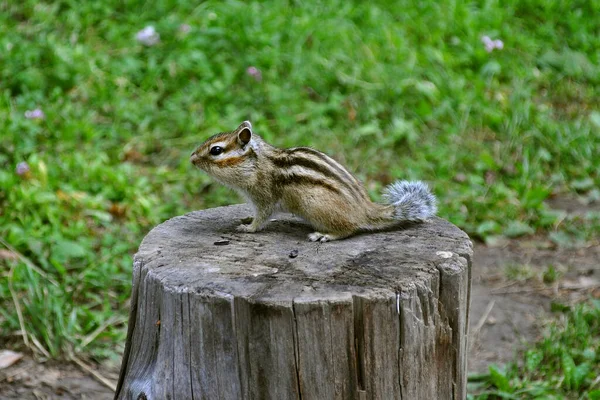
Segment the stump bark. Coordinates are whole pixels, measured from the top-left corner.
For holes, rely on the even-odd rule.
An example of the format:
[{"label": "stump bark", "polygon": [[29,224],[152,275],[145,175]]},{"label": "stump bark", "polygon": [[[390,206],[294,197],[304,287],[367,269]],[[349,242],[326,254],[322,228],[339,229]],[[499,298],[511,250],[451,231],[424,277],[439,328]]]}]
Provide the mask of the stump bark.
[{"label": "stump bark", "polygon": [[451,224],[439,218],[385,232],[362,234],[344,240],[320,244],[305,241],[312,228],[293,216],[282,214],[261,233],[251,234],[234,232],[240,220],[251,215],[249,207],[240,205],[200,211],[174,218],[156,227],[144,239],[134,259],[133,286],[128,336],[115,399],[314,399],[321,400],[332,399],[464,399],[466,395],[466,361],[472,246],[467,235]]}]

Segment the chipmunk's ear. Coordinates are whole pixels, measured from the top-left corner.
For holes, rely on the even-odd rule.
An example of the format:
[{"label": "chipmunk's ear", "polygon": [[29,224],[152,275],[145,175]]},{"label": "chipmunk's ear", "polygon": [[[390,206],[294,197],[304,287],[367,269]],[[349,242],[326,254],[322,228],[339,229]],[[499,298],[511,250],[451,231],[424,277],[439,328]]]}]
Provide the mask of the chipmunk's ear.
[{"label": "chipmunk's ear", "polygon": [[250,141],[252,137],[252,127],[250,122],[248,121],[244,121],[237,129],[236,131],[238,139],[238,142],[243,146],[247,145]]}]

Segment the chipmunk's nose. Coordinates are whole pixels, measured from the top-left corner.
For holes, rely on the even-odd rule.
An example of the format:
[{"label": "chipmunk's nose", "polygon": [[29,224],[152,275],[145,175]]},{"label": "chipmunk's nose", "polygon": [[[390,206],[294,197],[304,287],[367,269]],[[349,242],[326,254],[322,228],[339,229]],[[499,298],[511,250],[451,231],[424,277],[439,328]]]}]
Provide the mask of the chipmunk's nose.
[{"label": "chipmunk's nose", "polygon": [[196,152],[193,152],[190,157],[190,161],[192,164],[196,164],[195,163],[199,158]]}]

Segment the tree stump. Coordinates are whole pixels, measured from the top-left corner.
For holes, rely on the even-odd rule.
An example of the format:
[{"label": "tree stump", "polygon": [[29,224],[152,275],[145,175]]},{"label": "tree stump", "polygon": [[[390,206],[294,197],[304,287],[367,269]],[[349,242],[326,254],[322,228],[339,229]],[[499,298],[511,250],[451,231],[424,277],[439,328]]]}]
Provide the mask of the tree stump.
[{"label": "tree stump", "polygon": [[383,232],[362,234],[340,241],[317,243],[305,241],[311,227],[291,215],[281,215],[262,232],[253,234],[234,232],[240,220],[252,214],[247,206],[238,205],[195,212],[169,220],[153,229],[144,239],[134,260],[132,300],[126,346],[115,399],[276,399],[343,399],[464,399],[466,395],[466,361],[472,246],[467,234],[440,218]]}]

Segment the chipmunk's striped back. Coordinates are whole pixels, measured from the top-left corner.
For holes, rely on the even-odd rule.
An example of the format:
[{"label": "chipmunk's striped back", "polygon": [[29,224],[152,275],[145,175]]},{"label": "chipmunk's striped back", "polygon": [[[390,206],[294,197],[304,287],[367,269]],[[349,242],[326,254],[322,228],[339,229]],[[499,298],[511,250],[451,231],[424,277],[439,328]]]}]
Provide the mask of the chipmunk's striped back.
[{"label": "chipmunk's striped back", "polygon": [[360,202],[369,201],[368,196],[361,183],[349,172],[340,164],[330,157],[314,149],[306,147],[298,147],[266,153],[266,158],[275,166],[275,174],[279,176],[279,180],[284,184],[293,184],[300,183],[318,185],[322,185],[332,191],[344,196],[349,197],[351,201],[356,201]]},{"label": "chipmunk's striped back", "polygon": [[278,205],[304,218],[323,233],[315,232],[308,237],[312,240],[325,241],[343,238],[361,230],[380,229],[404,220],[421,220],[435,214],[435,199],[425,184],[409,182],[397,183],[386,192],[390,204],[377,204],[372,202],[360,181],[335,160],[323,153],[308,147],[281,149],[272,146],[253,133],[250,123],[245,121],[235,131],[217,134],[209,138],[192,153],[191,162],[221,182],[237,190],[247,198],[254,207],[256,214],[251,225],[240,225],[239,230],[250,233],[260,230]]}]

